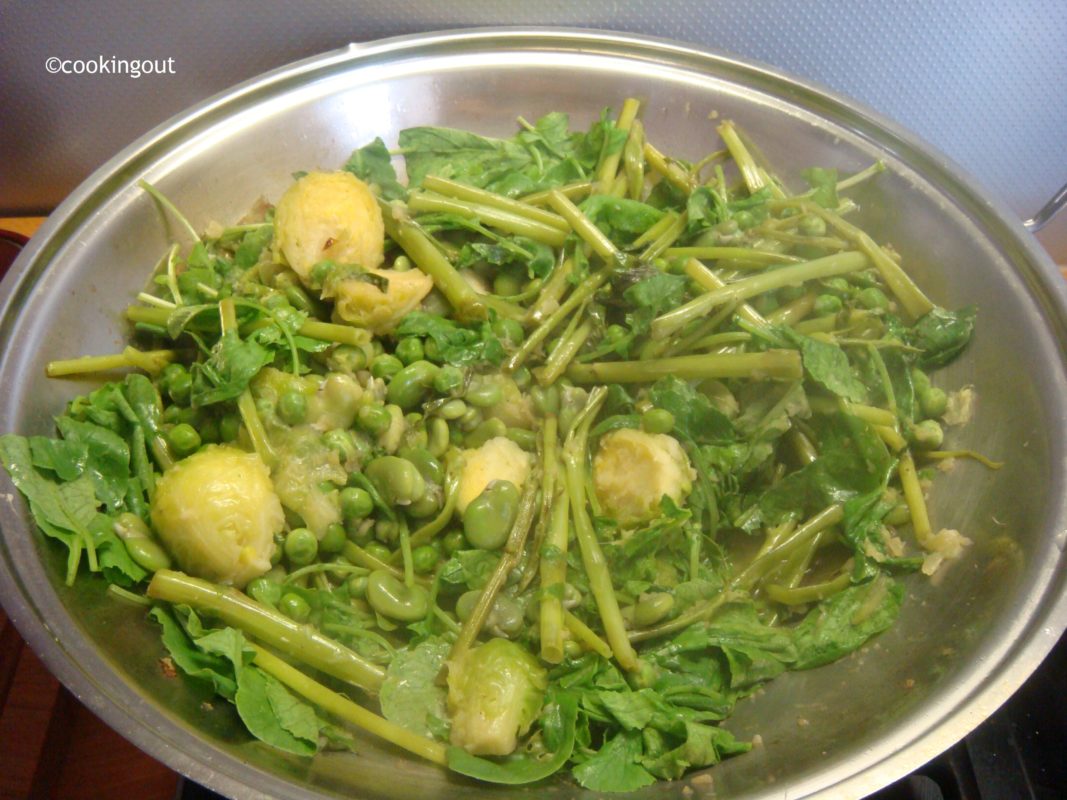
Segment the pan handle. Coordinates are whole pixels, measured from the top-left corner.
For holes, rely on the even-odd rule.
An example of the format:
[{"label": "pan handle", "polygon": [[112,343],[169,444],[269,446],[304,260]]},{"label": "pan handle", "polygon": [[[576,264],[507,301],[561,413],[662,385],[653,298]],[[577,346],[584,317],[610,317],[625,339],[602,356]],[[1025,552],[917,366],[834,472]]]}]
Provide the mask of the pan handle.
[{"label": "pan handle", "polygon": [[1024,221],[1024,226],[1032,233],[1036,232],[1049,222],[1064,206],[1067,206],[1067,184],[1065,184],[1037,213],[1034,217]]}]

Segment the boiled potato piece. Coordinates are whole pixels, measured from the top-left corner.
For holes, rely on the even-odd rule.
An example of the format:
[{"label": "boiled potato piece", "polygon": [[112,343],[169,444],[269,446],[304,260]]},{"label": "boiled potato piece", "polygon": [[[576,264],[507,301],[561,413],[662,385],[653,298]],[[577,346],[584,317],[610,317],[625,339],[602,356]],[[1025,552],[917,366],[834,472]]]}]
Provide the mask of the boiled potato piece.
[{"label": "boiled potato piece", "polygon": [[330,260],[340,264],[356,265],[369,270],[380,266],[383,260],[384,226],[377,200],[367,185],[349,172],[311,172],[297,180],[281,197],[275,211],[275,248],[306,285],[309,281],[311,270],[319,261]]},{"label": "boiled potato piece", "polygon": [[205,448],[174,465],[158,480],[151,508],[152,523],[162,542],[183,570],[200,578],[241,588],[250,580],[268,571],[274,550],[274,536],[283,529],[285,520],[282,507],[273,487],[269,470],[257,456],[234,447],[213,445]]},{"label": "boiled potato piece", "polygon": [[666,495],[679,505],[692,489],[692,481],[696,476],[685,452],[677,440],[666,434],[651,434],[630,428],[610,432],[601,439],[594,460],[594,484],[597,495],[607,514],[623,525],[637,524],[654,518],[659,514],[662,496]]},{"label": "boiled potato piece", "polygon": [[508,480],[521,490],[530,473],[532,456],[520,448],[518,444],[504,437],[495,437],[487,441],[478,448],[465,450],[463,454],[463,466],[457,494],[457,510],[461,515],[470,503],[482,493],[491,481],[498,480]]}]

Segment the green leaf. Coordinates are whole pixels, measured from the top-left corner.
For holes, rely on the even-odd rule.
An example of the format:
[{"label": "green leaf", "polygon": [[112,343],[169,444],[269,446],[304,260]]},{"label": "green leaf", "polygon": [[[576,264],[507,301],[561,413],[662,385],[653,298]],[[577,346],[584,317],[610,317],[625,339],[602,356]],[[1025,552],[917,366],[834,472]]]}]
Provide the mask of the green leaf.
[{"label": "green leaf", "polygon": [[794,669],[808,669],[830,663],[854,651],[875,635],[889,628],[897,617],[903,597],[902,585],[885,576],[879,576],[870,582],[847,589],[825,600],[809,613],[794,630],[794,640],[798,655]]},{"label": "green leaf", "polygon": [[193,364],[191,370],[193,379],[192,384],[191,403],[195,406],[204,406],[231,400],[239,396],[263,367],[273,362],[274,354],[267,348],[252,339],[241,340],[236,331],[230,330],[223,335],[213,348],[207,360]]},{"label": "green leaf", "polygon": [[163,606],[155,606],[149,612],[149,617],[156,621],[162,628],[162,641],[174,664],[180,671],[194,680],[205,682],[211,685],[216,693],[227,699],[232,700],[237,690],[237,686],[231,661],[214,653],[209,653],[195,646],[183,627],[170,609]]},{"label": "green leaf", "polygon": [[417,127],[401,130],[397,140],[404,155],[410,186],[419,186],[428,174],[455,180],[481,188],[492,188],[493,184],[531,165],[533,159],[528,149],[513,141],[484,137],[465,131],[440,127]]},{"label": "green leaf", "polygon": [[623,299],[630,309],[626,315],[626,321],[633,335],[642,335],[650,329],[652,320],[664,312],[683,304],[686,295],[689,279],[685,276],[654,271],[648,276],[630,285],[623,293]]},{"label": "green leaf", "polygon": [[834,169],[829,169],[814,167],[801,171],[802,175],[812,188],[812,201],[825,208],[836,209],[839,203],[836,191],[836,186],[838,179],[838,171]]},{"label": "green leaf", "polygon": [[411,649],[398,651],[389,664],[379,698],[383,717],[423,736],[433,736],[431,717],[439,720],[448,719],[445,688],[437,685],[436,681],[451,648],[450,643],[430,638]]},{"label": "green leaf", "polygon": [[718,193],[708,186],[701,186],[692,192],[686,201],[687,223],[687,232],[693,233],[713,226],[728,219],[730,213],[726,202]]},{"label": "green leaf", "polygon": [[113,431],[90,422],[82,422],[64,414],[56,419],[56,424],[65,441],[83,448],[86,453],[85,470],[91,479],[97,497],[109,511],[118,511],[123,507],[130,485],[130,450],[126,442]]},{"label": "green leaf", "polygon": [[947,365],[963,351],[969,342],[973,332],[977,310],[973,304],[954,312],[941,308],[935,308],[921,318],[908,333],[908,343],[922,351],[918,362],[925,368],[934,368]]},{"label": "green leaf", "polygon": [[511,785],[531,783],[544,779],[558,771],[570,758],[574,749],[578,707],[578,700],[575,693],[559,690],[549,690],[541,716],[541,723],[546,747],[550,748],[549,754],[539,758],[531,755],[519,754],[496,760],[475,756],[458,747],[450,747],[447,751],[448,766],[452,771],[487,782]]},{"label": "green leaf", "polygon": [[598,792],[629,792],[655,783],[656,779],[650,772],[638,763],[643,751],[641,731],[627,730],[618,734],[604,745],[596,754],[573,769],[574,776],[581,785],[587,789]]},{"label": "green leaf", "polygon": [[581,203],[579,207],[594,224],[617,245],[624,246],[630,243],[662,218],[664,212],[639,201],[600,194],[591,196]]},{"label": "green leaf", "polygon": [[649,396],[654,405],[671,412],[675,420],[674,430],[685,438],[698,443],[719,442],[732,439],[735,435],[732,423],[722,412],[713,407],[709,399],[697,391],[687,382],[675,377],[659,379],[649,390]]},{"label": "green leaf", "polygon": [[683,744],[652,759],[643,759],[642,763],[651,774],[666,780],[675,780],[681,777],[690,769],[711,766],[720,762],[723,758],[746,752],[752,748],[750,744],[738,741],[730,732],[714,726],[690,722],[685,722],[686,736]]},{"label": "green leaf", "polygon": [[848,357],[842,348],[836,344],[819,340],[788,330],[788,339],[798,346],[801,354],[804,368],[810,378],[834,394],[854,402],[864,402],[867,396],[866,387],[853,372]]},{"label": "green leaf", "polygon": [[477,549],[456,551],[452,556],[441,568],[440,579],[444,582],[454,584],[464,584],[470,589],[479,589],[483,587],[496,567],[499,557],[496,553],[489,551]]},{"label": "green leaf", "polygon": [[466,327],[442,316],[414,310],[404,318],[396,330],[397,337],[414,336],[429,337],[437,344],[442,362],[458,366],[465,366],[487,363],[495,366],[501,363],[506,354],[501,342],[492,332],[489,322]]},{"label": "green leaf", "polygon": [[[316,715],[311,707],[297,700],[275,679],[254,666],[245,666],[238,672],[238,685],[234,700],[239,715],[251,734],[262,741],[281,750],[303,756],[313,755],[318,750]],[[315,734],[307,738],[309,721]]]},{"label": "green leaf", "polygon": [[381,195],[385,200],[404,199],[407,194],[405,187],[398,182],[389,152],[381,138],[375,138],[373,142],[354,151],[342,169],[350,172],[368,184],[377,185]]}]

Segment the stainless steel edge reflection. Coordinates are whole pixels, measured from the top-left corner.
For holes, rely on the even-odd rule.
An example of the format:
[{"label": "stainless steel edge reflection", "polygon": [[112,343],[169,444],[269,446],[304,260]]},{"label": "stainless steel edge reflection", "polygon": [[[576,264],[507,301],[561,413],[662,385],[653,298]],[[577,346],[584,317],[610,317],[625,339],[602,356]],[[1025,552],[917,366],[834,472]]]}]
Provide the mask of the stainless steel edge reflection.
[{"label": "stainless steel edge reflection", "polygon": [[[85,384],[45,381],[41,365],[47,358],[113,350],[126,334],[117,316],[165,245],[167,235],[152,204],[132,184],[147,176],[186,211],[196,226],[239,216],[260,194],[276,198],[293,170],[340,165],[351,149],[377,135],[391,142],[401,126],[432,123],[460,125],[498,134],[510,131],[515,116],[564,110],[585,125],[600,108],[635,93],[648,101],[645,117],[650,136],[667,152],[702,156],[711,138],[710,111],[739,119],[786,175],[815,163],[855,170],[882,156],[890,170],[858,195],[866,223],[898,247],[933,296],[948,306],[979,302],[980,330],[969,353],[946,373],[946,385],[976,384],[980,393],[978,419],[958,439],[1009,463],[998,475],[965,463],[942,478],[931,506],[937,522],[964,530],[976,543],[936,586],[913,579],[901,624],[854,657],[825,669],[787,675],[741,706],[729,725],[741,735],[761,734],[764,746],[712,770],[714,796],[725,798],[861,797],[918,766],[980,723],[1030,674],[1067,625],[1063,562],[1067,509],[1064,393],[1067,388],[1067,297],[1050,262],[1003,206],[987,199],[943,157],[870,110],[764,67],[658,40],[582,31],[481,30],[398,38],[326,54],[252,80],[162,125],[103,166],[55,212],[0,286],[0,431],[45,432],[65,401]],[[233,797],[581,796],[583,792],[562,781],[534,790],[494,789],[462,782],[368,741],[359,756],[327,755],[308,763],[276,756],[246,741],[226,709],[212,708],[184,682],[166,681],[156,668],[158,637],[137,611],[112,602],[90,581],[66,590],[54,552],[32,530],[5,474],[0,477],[0,598],[26,639],[70,690],[128,739],[193,779]],[[643,798],[674,796],[678,785],[661,784],[635,794]],[[696,796],[710,796],[708,783],[696,783]]]}]

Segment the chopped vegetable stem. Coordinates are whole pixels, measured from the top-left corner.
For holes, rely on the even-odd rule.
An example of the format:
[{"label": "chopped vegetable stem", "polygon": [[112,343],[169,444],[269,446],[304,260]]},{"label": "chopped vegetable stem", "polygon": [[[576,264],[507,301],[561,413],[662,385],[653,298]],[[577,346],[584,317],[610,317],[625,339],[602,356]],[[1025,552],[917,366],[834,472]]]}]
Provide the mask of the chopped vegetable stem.
[{"label": "chopped vegetable stem", "polygon": [[512,199],[499,194],[435,176],[425,176],[422,184],[423,188],[447,196],[469,201],[476,204],[500,209],[529,220],[565,232],[569,232],[569,226],[563,218],[527,202]]},{"label": "chopped vegetable stem", "polygon": [[408,203],[408,208],[413,211],[450,213],[469,218],[476,219],[488,226],[513,234],[521,236],[555,247],[562,245],[568,231],[536,221],[524,216],[492,206],[475,204],[424,191],[411,194]]},{"label": "chopped vegetable stem", "polygon": [[593,384],[647,382],[672,375],[685,379],[736,378],[741,377],[788,380],[799,380],[804,376],[799,352],[792,350],[769,350],[765,352],[693,355],[636,361],[599,362],[571,365],[565,373],[574,383]]}]

